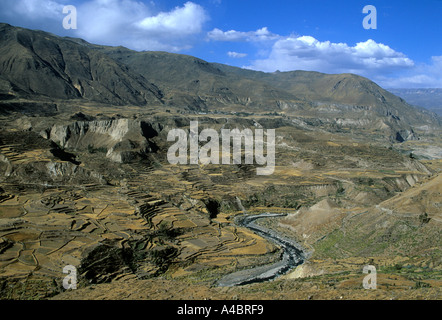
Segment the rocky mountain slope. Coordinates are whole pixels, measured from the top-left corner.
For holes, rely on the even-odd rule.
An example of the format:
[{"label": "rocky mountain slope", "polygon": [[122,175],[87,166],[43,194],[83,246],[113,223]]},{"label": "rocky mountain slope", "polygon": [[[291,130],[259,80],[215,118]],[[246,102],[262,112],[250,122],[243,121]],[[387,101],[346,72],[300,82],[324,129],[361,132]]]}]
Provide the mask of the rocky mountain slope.
[{"label": "rocky mountain slope", "polygon": [[[425,126],[430,129],[440,127],[441,119],[431,112],[413,107],[400,98],[383,89],[368,79],[352,74],[331,75],[302,71],[267,73],[253,71],[205,61],[190,56],[160,52],[136,52],[123,47],[110,47],[94,45],[80,39],[63,38],[39,31],[33,31],[0,24],[0,93],[4,100],[18,98],[80,99],[116,105],[142,105],[174,107],[183,110],[192,110],[200,112],[278,112],[315,120],[320,125],[339,128],[364,128],[377,130],[399,142],[416,138],[415,129]],[[3,104],[2,109],[14,109],[10,102]]]},{"label": "rocky mountain slope", "polygon": [[[165,91],[171,93],[169,102],[175,104],[176,94],[188,101],[198,102],[200,108],[212,110],[221,106],[234,105],[240,110],[255,109],[289,112],[296,111],[300,114],[322,111],[321,107],[331,109],[333,114],[342,113],[358,118],[367,118],[373,120],[381,118],[390,125],[397,122],[401,125],[440,125],[440,119],[435,115],[425,110],[419,110],[408,104],[402,99],[383,89],[369,79],[352,74],[329,75],[316,72],[299,71],[287,72],[266,73],[243,69],[215,63],[209,63],[194,57],[163,52],[137,52],[121,47],[116,48],[108,47],[96,47],[112,58],[127,65],[131,70],[136,70],[150,79]],[[329,119],[333,115],[323,115]]]},{"label": "rocky mountain slope", "polygon": [[0,24],[0,91],[3,97],[10,98],[14,97],[31,98],[74,99],[81,98],[111,104],[133,104],[137,105],[149,103],[161,104],[162,95],[158,88],[140,75],[133,72],[128,71],[126,66],[118,63],[109,57],[87,47],[45,32],[16,28],[6,24]]}]

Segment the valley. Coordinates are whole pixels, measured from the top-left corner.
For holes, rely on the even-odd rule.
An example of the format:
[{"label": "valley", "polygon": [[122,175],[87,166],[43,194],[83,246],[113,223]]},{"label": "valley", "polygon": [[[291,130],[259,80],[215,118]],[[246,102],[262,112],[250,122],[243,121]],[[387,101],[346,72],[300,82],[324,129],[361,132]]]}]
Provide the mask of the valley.
[{"label": "valley", "polygon": [[[442,200],[441,119],[435,114],[415,108],[367,79],[354,75],[329,75],[297,71],[285,73],[266,74],[206,62],[194,57],[156,52],[136,52],[120,47],[106,47],[1,24],[0,121],[0,299],[440,299],[442,279],[441,230]],[[219,133],[223,129],[275,130],[275,166],[271,175],[256,174],[262,164],[169,163],[168,151],[174,142],[167,139],[169,131],[178,129],[189,135],[196,120],[199,134],[209,128]],[[78,268],[78,290],[65,290],[62,284],[66,264]],[[367,290],[361,286],[366,264],[377,268],[377,290]]]},{"label": "valley", "polygon": [[[109,139],[70,136],[77,143],[74,149],[65,148],[65,160],[58,158],[47,140],[33,131],[47,121],[24,116],[18,123],[31,122],[31,131],[17,131],[16,123],[5,120],[1,137],[4,175],[2,186],[2,269],[4,297],[15,298],[31,297],[78,298],[91,286],[98,292],[109,285],[119,286],[128,283],[143,285],[156,281],[178,285],[186,283],[199,288],[207,287],[213,297],[224,297],[216,290],[246,291],[245,297],[256,297],[245,288],[266,287],[266,282],[215,290],[219,279],[254,266],[266,266],[279,261],[282,251],[277,245],[234,222],[237,215],[278,212],[287,216],[280,218],[266,218],[264,225],[297,242],[312,255],[303,265],[271,282],[280,284],[313,281],[312,288],[319,288],[323,278],[347,284],[362,297],[371,296],[361,287],[362,267],[373,260],[378,268],[409,270],[413,278],[401,277],[414,294],[434,297],[440,285],[440,207],[440,160],[419,161],[390,148],[349,139],[345,134],[331,133],[326,136],[287,125],[277,128],[276,168],[273,175],[258,176],[254,165],[172,165],[167,162],[164,146],[168,117],[159,120],[158,135],[145,141],[155,152],[148,152],[140,158],[137,148],[131,150],[134,159],[121,164],[98,144],[91,148],[88,141],[101,141],[108,145]],[[78,266],[81,276],[79,290],[63,292],[61,269],[68,264]],[[220,116],[216,121],[200,115],[188,117],[216,126],[227,121]],[[237,118],[232,115],[227,122],[261,121],[258,117]],[[408,192],[413,195],[408,210],[403,200],[393,200]],[[421,226],[419,221],[424,214],[428,214],[429,222]],[[19,135],[27,144],[13,144]],[[104,289],[110,299],[117,297],[110,290]],[[414,277],[420,269],[424,278]],[[418,283],[425,284],[424,288],[414,288]],[[179,115],[185,125],[186,116]],[[414,265],[413,269],[404,269],[408,265]],[[293,293],[287,297],[302,297]]]}]

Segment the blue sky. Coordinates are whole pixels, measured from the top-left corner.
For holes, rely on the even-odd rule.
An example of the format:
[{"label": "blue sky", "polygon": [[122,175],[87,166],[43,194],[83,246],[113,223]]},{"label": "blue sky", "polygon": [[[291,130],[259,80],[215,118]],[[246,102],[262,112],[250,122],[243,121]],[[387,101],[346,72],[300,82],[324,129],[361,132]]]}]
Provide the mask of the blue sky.
[{"label": "blue sky", "polygon": [[[386,88],[442,87],[442,0],[397,1],[393,0],[355,0],[341,1],[319,0],[200,0],[46,0],[0,0],[0,21],[23,27],[48,31],[58,35],[79,37],[93,43],[124,46],[136,50],[159,50],[193,55],[208,61],[268,72],[298,70],[317,71],[327,73],[340,73],[349,72],[366,76]],[[77,29],[66,30],[61,26],[64,18],[62,11],[65,5],[74,5],[77,9]],[[361,22],[367,15],[362,12],[365,5],[374,5],[377,15],[377,28],[366,30]]]}]

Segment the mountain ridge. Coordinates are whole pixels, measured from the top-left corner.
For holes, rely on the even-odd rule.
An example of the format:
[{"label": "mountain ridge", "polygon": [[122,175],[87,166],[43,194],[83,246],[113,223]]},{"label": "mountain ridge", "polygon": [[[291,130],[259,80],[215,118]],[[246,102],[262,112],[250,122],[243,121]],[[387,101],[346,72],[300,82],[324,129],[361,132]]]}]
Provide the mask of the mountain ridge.
[{"label": "mountain ridge", "polygon": [[123,47],[99,46],[78,38],[60,37],[41,31],[35,31],[0,23],[0,94],[4,101],[16,98],[82,99],[108,104],[123,105],[143,105],[172,107],[193,112],[277,112],[307,118],[316,118],[319,122],[334,126],[350,125],[359,126],[363,117],[366,127],[389,128],[393,140],[399,134],[399,142],[415,137],[413,128],[426,126],[439,128],[442,123],[442,119],[432,112],[416,108],[366,78],[352,74],[328,74],[306,71],[296,71],[267,73],[208,62],[193,56],[156,51],[135,51]]},{"label": "mountain ridge", "polygon": [[389,91],[396,95],[401,97],[405,100],[410,104],[416,106],[422,107],[426,109],[436,113],[440,116],[442,116],[442,88],[415,88],[417,89],[409,88],[400,88],[398,89],[389,89]]},{"label": "mountain ridge", "polygon": [[[10,94],[11,89],[21,97],[30,98],[40,96],[57,99],[72,99],[83,98],[99,102],[114,104],[133,104],[138,105],[153,101],[157,103],[161,101],[162,94],[159,90],[140,75],[133,73],[128,73],[125,66],[118,63],[97,51],[89,49],[74,42],[40,31],[32,31],[22,28],[17,28],[4,24],[0,24],[0,40],[1,46],[0,53],[1,57],[0,68],[1,89],[3,94]],[[9,83],[9,90],[5,92],[5,88]]]}]

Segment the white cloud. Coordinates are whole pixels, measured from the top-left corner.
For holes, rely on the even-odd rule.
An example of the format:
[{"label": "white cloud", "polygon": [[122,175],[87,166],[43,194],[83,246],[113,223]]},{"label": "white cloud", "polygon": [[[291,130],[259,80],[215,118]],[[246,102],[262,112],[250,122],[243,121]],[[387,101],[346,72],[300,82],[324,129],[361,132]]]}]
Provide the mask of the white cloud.
[{"label": "white cloud", "polygon": [[[233,30],[225,31],[214,29],[208,33],[208,39],[213,41],[232,42],[248,42],[260,45],[258,53],[261,58],[251,61],[245,68],[267,72],[300,70],[315,71],[326,73],[353,73],[365,76],[381,84],[395,86],[399,85],[399,81],[403,83],[414,83],[424,85],[440,83],[441,68],[437,69],[436,64],[442,65],[442,58],[435,57],[431,67],[425,68],[425,72],[421,71],[422,67],[416,67],[415,62],[402,53],[397,51],[385,44],[377,42],[371,39],[351,45],[343,42],[337,43],[329,41],[320,41],[311,36],[288,36],[284,37],[273,33],[265,27],[255,31],[245,32]],[[439,70],[436,77],[431,75],[434,70]],[[236,57],[236,53],[232,52],[228,56]],[[408,72],[409,76],[402,76]],[[399,80],[400,75],[403,79]]]},{"label": "white cloud", "polygon": [[215,41],[219,41],[242,42],[253,42],[275,40],[281,37],[269,31],[267,27],[262,28],[255,31],[245,32],[237,31],[235,30],[223,31],[217,28],[214,29],[207,34],[209,39]]},{"label": "white cloud", "polygon": [[203,25],[209,18],[202,6],[187,1],[182,7],[177,7],[167,12],[154,13],[154,6],[149,7],[140,1],[130,0],[90,0],[78,9],[79,24],[78,31],[79,36],[91,42],[113,45],[122,45],[137,50],[161,50],[177,52],[182,50],[191,48],[192,37],[200,33]]},{"label": "white cloud", "polygon": [[173,10],[169,12],[162,12],[155,16],[145,18],[136,25],[143,30],[152,34],[158,34],[162,35],[165,34],[179,36],[201,33],[203,24],[208,18],[204,9],[200,6],[191,2],[186,2],[183,7],[177,7]]},{"label": "white cloud", "polygon": [[14,17],[19,17],[23,20],[37,21],[44,19],[52,19],[50,20],[59,19],[62,17],[62,10],[66,2],[67,1],[61,0],[57,1],[51,0],[0,0],[0,8],[1,16]]},{"label": "white cloud", "polygon": [[386,72],[390,72],[395,69],[410,68],[415,63],[403,54],[392,49],[389,46],[370,40],[358,43],[354,46],[350,46],[345,43],[333,43],[329,41],[320,41],[310,36],[301,36],[299,37],[289,37],[278,40],[273,45],[269,56],[264,59],[256,60],[247,68],[271,72],[277,70],[283,71],[296,70],[318,71],[328,73],[356,73],[364,75],[370,75],[379,71]]},{"label": "white cloud", "polygon": [[247,56],[247,54],[245,53],[241,53],[229,51],[228,53],[227,51],[227,55],[230,57],[235,58],[243,58]]},{"label": "white cloud", "polygon": [[32,28],[43,28],[48,31],[82,38],[92,43],[111,45],[122,45],[137,50],[155,50],[178,51],[191,48],[196,36],[202,32],[203,25],[209,18],[203,7],[190,1],[185,3],[166,12],[158,12],[154,3],[137,0],[87,0],[77,5],[78,29],[67,31],[62,29],[62,21],[64,17],[62,10],[65,5],[73,4],[71,0],[0,0],[0,19],[15,25],[20,25]]},{"label": "white cloud", "polygon": [[442,88],[442,56],[432,56],[430,63],[422,63],[417,65],[412,69],[404,73],[399,76],[389,77],[381,76],[383,75],[378,76],[377,82],[383,86],[387,88]]},{"label": "white cloud", "polygon": [[90,0],[81,5],[77,8],[78,22],[78,26],[77,35],[87,40],[93,42],[110,44],[114,45],[124,37],[130,34],[134,29],[133,22],[142,19],[151,12],[147,6],[140,2],[129,0]]}]

